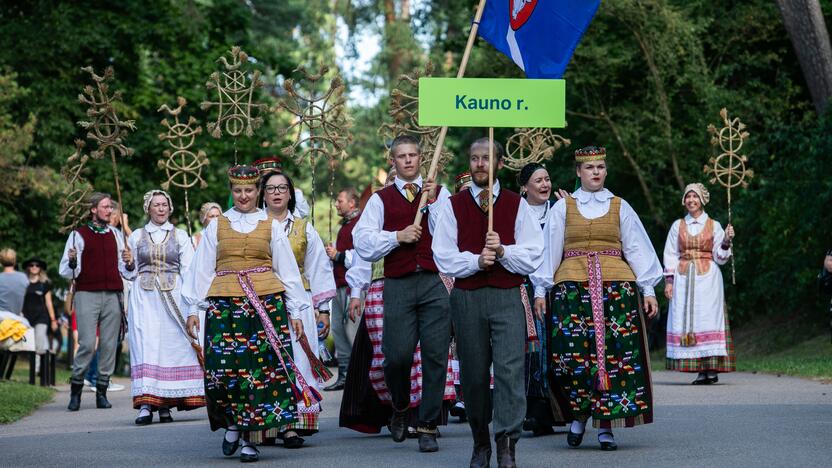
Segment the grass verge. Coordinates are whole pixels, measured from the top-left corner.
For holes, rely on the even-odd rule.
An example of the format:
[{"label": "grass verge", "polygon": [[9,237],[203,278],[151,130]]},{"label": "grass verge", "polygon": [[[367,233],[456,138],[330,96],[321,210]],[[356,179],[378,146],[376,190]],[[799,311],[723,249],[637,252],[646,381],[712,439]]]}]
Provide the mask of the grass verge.
[{"label": "grass verge", "polygon": [[48,402],[52,399],[55,389],[29,385],[28,383],[15,381],[8,381],[2,380],[0,383],[0,424],[8,424],[14,422],[31,413],[41,405]]}]

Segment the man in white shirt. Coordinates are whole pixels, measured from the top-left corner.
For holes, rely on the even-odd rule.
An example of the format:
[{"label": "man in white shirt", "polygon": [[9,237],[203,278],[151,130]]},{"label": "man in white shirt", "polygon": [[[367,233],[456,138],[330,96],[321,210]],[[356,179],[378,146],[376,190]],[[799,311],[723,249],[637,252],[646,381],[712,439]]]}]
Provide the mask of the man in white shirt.
[{"label": "man in white shirt", "polygon": [[[542,261],[543,239],[541,228],[526,201],[517,194],[502,188],[495,176],[493,193],[489,193],[489,140],[481,137],[469,147],[469,161],[473,185],[455,195],[441,208],[433,243],[434,259],[441,272],[456,279],[451,296],[451,309],[460,364],[461,381],[466,410],[474,441],[471,467],[489,467],[491,452],[489,424],[493,421],[499,467],[515,467],[515,445],[520,436],[526,408],[526,401],[523,380],[527,330],[521,291],[525,276],[533,272]],[[503,167],[503,147],[496,141],[494,145],[495,172]],[[493,204],[494,230],[488,231],[488,204]],[[493,363],[494,377],[493,399],[489,389],[490,369]]]},{"label": "man in white shirt", "polygon": [[[433,202],[444,200],[450,197],[448,191],[429,180],[424,182],[420,174],[421,152],[418,140],[410,135],[401,135],[393,140],[390,151],[397,174],[393,184],[373,194],[369,199],[355,230],[353,238],[356,252],[367,261],[374,262],[384,258],[384,299],[383,344],[385,381],[391,394],[394,410],[390,428],[394,442],[402,442],[406,438],[412,361],[417,342],[421,343],[423,382],[422,400],[419,409],[419,449],[423,452],[437,452],[436,427],[440,414],[447,369],[448,348],[450,339],[449,298],[448,292],[439,276],[431,249],[432,235],[436,223]],[[423,192],[428,194],[429,204],[419,225],[414,224]]]}]

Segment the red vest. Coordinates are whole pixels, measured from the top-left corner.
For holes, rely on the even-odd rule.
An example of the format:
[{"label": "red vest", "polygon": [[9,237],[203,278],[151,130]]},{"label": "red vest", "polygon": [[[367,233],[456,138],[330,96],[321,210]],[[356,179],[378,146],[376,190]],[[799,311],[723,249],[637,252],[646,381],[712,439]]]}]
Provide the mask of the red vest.
[{"label": "red vest", "polygon": [[[462,191],[450,198],[457,223],[457,244],[460,251],[465,251],[480,255],[485,245],[485,238],[488,228],[488,214],[482,210],[469,191]],[[521,198],[514,192],[502,188],[493,207],[494,217],[494,231],[498,233],[502,244],[507,245],[515,244],[514,232],[516,219]],[[453,287],[465,290],[471,290],[487,287],[506,289],[520,286],[524,281],[524,277],[508,271],[497,261],[488,271],[480,271],[469,277],[456,279]]]},{"label": "red vest", "polygon": [[[434,272],[439,272],[433,260],[432,243],[432,238],[429,227],[428,216],[423,216],[421,224],[422,230],[422,235],[418,243],[412,244],[403,244],[389,252],[384,259],[384,272],[385,278],[399,278],[415,272],[419,269]],[[412,202],[408,202],[395,185],[395,183],[377,192],[384,205],[384,216],[383,231],[399,231],[412,224],[417,212],[421,196],[421,192]],[[441,191],[441,186],[436,189]]]},{"label": "red vest", "polygon": [[94,233],[88,226],[83,226],[76,231],[84,240],[84,246],[81,256],[81,273],[76,279],[76,291],[112,291],[123,292],[124,286],[118,268],[118,245],[113,231],[109,231],[105,234]]},{"label": "red vest", "polygon": [[[343,224],[339,230],[336,240],[335,248],[339,252],[345,253],[346,251],[354,249],[352,234],[352,232],[360,217],[359,215]],[[347,287],[348,285],[346,278],[347,268],[343,262],[334,263],[333,273],[334,271],[335,282],[337,287]]]}]

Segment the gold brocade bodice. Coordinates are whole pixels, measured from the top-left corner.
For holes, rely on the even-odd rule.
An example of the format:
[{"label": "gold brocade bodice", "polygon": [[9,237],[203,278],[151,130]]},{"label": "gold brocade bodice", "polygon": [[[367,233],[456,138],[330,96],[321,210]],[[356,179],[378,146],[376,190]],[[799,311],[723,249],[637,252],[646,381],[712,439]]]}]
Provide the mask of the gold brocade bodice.
[{"label": "gold brocade bodice", "polygon": [[309,281],[306,276],[304,267],[308,241],[306,233],[306,227],[307,221],[301,218],[295,218],[289,222],[291,227],[287,233],[288,238],[301,275],[302,280],[305,290],[310,291],[311,289]]},{"label": "gold brocade bodice", "polygon": [[[598,252],[606,250],[621,250],[620,213],[621,199],[617,197],[611,198],[608,212],[603,216],[593,219],[588,219],[581,215],[578,209],[576,200],[571,197],[566,197],[566,227],[564,241],[564,253],[570,251],[577,251]],[[583,255],[563,259],[555,275],[554,282],[556,284],[568,281],[581,282],[588,281],[587,257]],[[635,281],[635,276],[632,270],[622,257],[599,255],[601,265],[603,281]]]},{"label": "gold brocade bodice", "polygon": [[[249,233],[245,234],[232,229],[230,222],[225,216],[219,216],[217,220],[217,251],[216,268],[217,272],[225,270],[238,271],[259,267],[268,267],[270,271],[249,274],[251,281],[258,296],[283,292],[285,288],[272,269],[271,240],[272,219],[259,221],[255,229]],[[215,276],[208,293],[207,297],[239,297],[245,295],[240,285],[237,275]]]}]

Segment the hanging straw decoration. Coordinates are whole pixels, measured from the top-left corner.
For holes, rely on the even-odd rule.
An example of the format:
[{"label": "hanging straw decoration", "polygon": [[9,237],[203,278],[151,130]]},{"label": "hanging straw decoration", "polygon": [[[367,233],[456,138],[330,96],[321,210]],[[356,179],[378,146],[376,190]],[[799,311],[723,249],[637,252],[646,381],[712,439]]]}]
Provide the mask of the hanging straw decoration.
[{"label": "hanging straw decoration", "polygon": [[[110,96],[108,83],[114,78],[114,72],[112,67],[107,67],[103,75],[97,75],[92,67],[85,67],[81,70],[88,73],[96,86],[87,85],[78,97],[80,103],[88,105],[87,116],[93,120],[85,121],[79,121],[78,125],[87,131],[87,138],[97,145],[96,149],[90,152],[90,156],[94,159],[101,159],[109,155],[111,162],[117,197],[120,207],[124,210],[118,173],[116,155],[123,157],[129,157],[135,152],[124,144],[129,131],[135,130],[135,122],[131,120],[120,120],[114,104],[122,100],[121,91],[116,91]],[[123,240],[125,235],[121,229]]]},{"label": "hanging straw decoration", "polygon": [[237,153],[237,139],[241,134],[251,138],[254,134],[255,130],[263,124],[263,118],[258,115],[267,110],[269,106],[255,101],[255,91],[264,85],[258,70],[249,71],[246,66],[248,62],[248,55],[238,46],[234,46],[230,53],[230,61],[226,56],[222,56],[216,61],[223,65],[223,70],[212,73],[206,83],[206,87],[209,91],[216,90],[216,101],[203,101],[200,106],[202,110],[217,109],[216,121],[207,123],[207,129],[211,136],[218,139],[222,137],[224,132],[234,138],[234,165],[238,164]]},{"label": "hanging straw decoration", "polygon": [[82,153],[86,142],[79,139],[75,141],[75,150],[67,159],[67,163],[61,168],[61,174],[66,184],[62,193],[61,212],[59,216],[60,227],[59,231],[63,234],[73,231],[83,222],[87,215],[87,199],[94,189],[82,175],[90,156]]},{"label": "hanging straw decoration", "polygon": [[526,165],[530,163],[540,163],[551,159],[556,151],[571,144],[570,140],[554,133],[550,128],[517,128],[512,136],[506,141],[506,155],[503,160],[505,167],[511,171],[518,172]]},{"label": "hanging straw decoration", "polygon": [[[350,131],[351,123],[345,111],[344,83],[339,75],[334,76],[326,87],[324,75],[330,70],[324,65],[315,74],[308,72],[302,65],[292,72],[300,75],[300,80],[286,79],[283,86],[289,95],[278,103],[278,110],[286,110],[292,117],[292,124],[279,132],[281,137],[291,136],[292,142],[281,150],[282,155],[293,158],[297,164],[309,163],[312,182],[310,220],[314,223],[316,174],[316,166],[320,157],[327,159],[330,173],[329,188],[330,201],[334,196],[334,175],[339,162],[347,158],[346,147],[353,141]],[[330,206],[329,217],[329,233],[331,239],[333,234],[332,219],[332,209]]]},{"label": "hanging straw decoration", "polygon": [[[718,130],[712,124],[708,126],[708,132],[712,135],[711,143],[714,147],[718,147],[721,153],[715,157],[711,157],[708,164],[704,166],[704,172],[712,176],[709,181],[712,184],[718,184],[726,188],[728,215],[728,224],[732,224],[732,189],[737,187],[746,188],[755,174],[747,165],[748,160],[747,156],[738,154],[744,143],[749,136],[749,132],[745,131],[746,125],[737,117],[730,119],[726,107],[719,112],[725,126]],[[731,259],[732,277],[732,284],[736,284],[735,275],[734,255]]]},{"label": "hanging straw decoration", "polygon": [[[418,69],[409,74],[400,76],[396,86],[391,92],[388,114],[394,121],[382,124],[377,133],[387,142],[391,142],[397,135],[408,134],[419,139],[421,150],[421,171],[423,176],[427,176],[431,162],[431,158],[436,148],[441,127],[423,127],[418,125],[418,81],[420,77],[431,77],[435,68],[429,60],[422,71]],[[442,148],[437,165],[437,173],[444,173],[444,167],[454,158],[452,153]],[[391,157],[388,147],[388,159]]]},{"label": "hanging straw decoration", "polygon": [[177,107],[172,109],[165,103],[156,112],[165,112],[175,119],[173,124],[165,117],[161,122],[162,126],[166,128],[167,132],[158,134],[159,140],[167,142],[170,148],[163,151],[163,158],[159,160],[157,164],[159,168],[164,170],[167,178],[161,185],[162,190],[168,190],[171,185],[183,189],[184,195],[184,209],[189,237],[193,240],[192,224],[189,206],[189,189],[199,184],[199,188],[207,188],[208,184],[202,177],[202,168],[209,164],[206,154],[203,150],[192,151],[196,137],[202,133],[202,128],[193,116],[189,116],[186,124],[180,120],[180,116],[187,102],[181,95],[177,100]]}]

